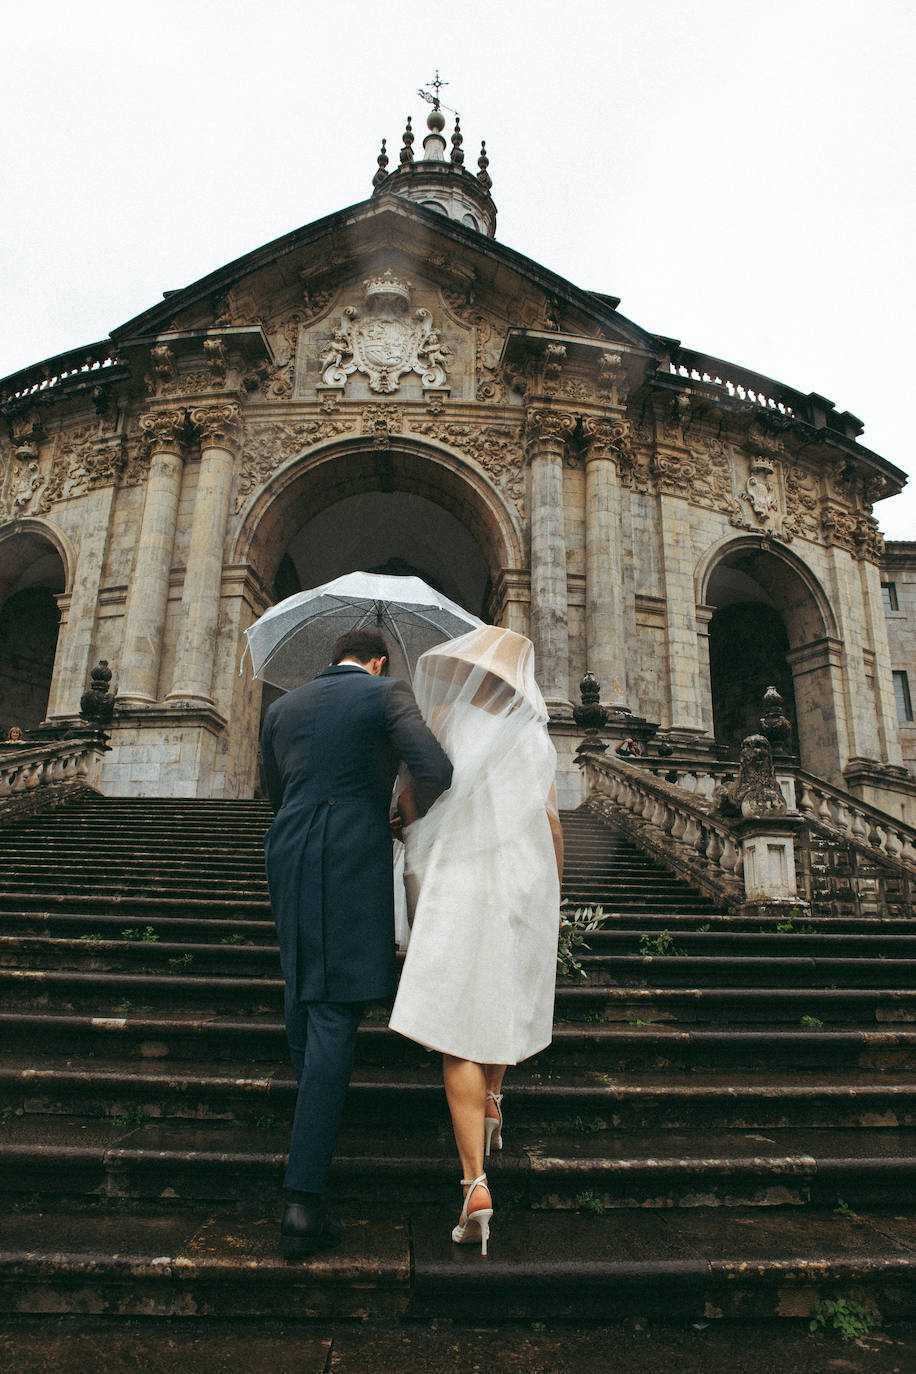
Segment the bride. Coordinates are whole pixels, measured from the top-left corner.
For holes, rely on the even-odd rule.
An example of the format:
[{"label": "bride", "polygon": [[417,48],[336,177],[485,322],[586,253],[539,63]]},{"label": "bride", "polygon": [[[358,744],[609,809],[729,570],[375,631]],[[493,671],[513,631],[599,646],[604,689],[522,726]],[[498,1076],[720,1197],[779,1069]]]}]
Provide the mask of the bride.
[{"label": "bride", "polygon": [[502,1082],[505,1069],[547,1047],[552,1035],[562,842],[554,785],[556,755],[547,731],[548,713],[534,678],[532,644],[512,631],[487,625],[426,652],[418,662],[413,685],[420,709],[454,765],[452,787],[418,820],[409,784],[398,799],[406,846],[405,879],[414,924],[389,1027],[443,1056],[443,1078],[463,1174],[464,1203],[451,1239],[459,1243],[479,1241],[486,1254],[492,1203],[484,1169],[484,1155],[502,1147]]}]

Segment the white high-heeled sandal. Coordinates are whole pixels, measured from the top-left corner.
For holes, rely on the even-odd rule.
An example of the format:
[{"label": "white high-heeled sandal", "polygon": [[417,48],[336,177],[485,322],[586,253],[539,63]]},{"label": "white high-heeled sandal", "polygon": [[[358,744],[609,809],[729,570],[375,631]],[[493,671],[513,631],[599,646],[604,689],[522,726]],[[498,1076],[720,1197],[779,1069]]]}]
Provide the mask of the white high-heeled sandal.
[{"label": "white high-heeled sandal", "polygon": [[490,1155],[491,1150],[501,1150],[503,1146],[502,1137],[503,1116],[501,1107],[502,1095],[488,1090],[486,1094],[486,1099],[495,1103],[497,1108],[498,1116],[494,1117],[485,1116],[484,1120],[485,1130],[485,1157]]},{"label": "white high-heeled sandal", "polygon": [[483,1186],[489,1192],[486,1174],[482,1174],[473,1180],[461,1179],[461,1184],[467,1188],[458,1225],[452,1230],[452,1240],[456,1243],[475,1243],[479,1234],[481,1245],[481,1254],[486,1257],[490,1223],[493,1213],[493,1208],[478,1209],[468,1213],[468,1201],[477,1186]]}]

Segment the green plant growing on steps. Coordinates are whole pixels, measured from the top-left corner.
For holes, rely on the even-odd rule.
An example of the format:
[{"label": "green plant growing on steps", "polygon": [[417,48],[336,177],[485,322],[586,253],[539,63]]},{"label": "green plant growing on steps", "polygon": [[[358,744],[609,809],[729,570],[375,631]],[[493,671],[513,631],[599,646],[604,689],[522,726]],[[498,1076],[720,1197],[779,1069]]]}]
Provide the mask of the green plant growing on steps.
[{"label": "green plant growing on steps", "polygon": [[139,1126],[145,1124],[148,1119],[148,1115],[142,1108],[135,1106],[130,1108],[125,1112],[112,1115],[110,1118],[111,1124],[119,1127],[130,1126]]},{"label": "green plant growing on steps", "polygon": [[24,1106],[15,1107],[11,1106],[5,1106],[0,1113],[0,1120],[4,1123],[8,1122],[16,1118],[20,1118],[24,1116]]},{"label": "green plant growing on steps", "polygon": [[823,1021],[816,1017],[806,1015],[801,1018],[800,1023],[803,1028],[807,1030],[817,1030],[823,1027]]},{"label": "green plant growing on steps", "polygon": [[838,1197],[834,1209],[834,1213],[847,1219],[857,1221],[860,1219],[857,1213],[842,1199]]},{"label": "green plant growing on steps", "polygon": [[642,936],[640,940],[640,954],[647,957],[684,957],[686,952],[677,946],[668,930],[663,930],[658,936],[652,937],[647,934]]},{"label": "green plant growing on steps", "polygon": [[80,941],[88,943],[98,943],[103,941],[106,937],[102,934],[98,932],[92,932],[94,933],[84,934],[78,937]]},{"label": "green plant growing on steps", "polygon": [[275,1114],[271,1113],[265,1113],[257,1118],[254,1125],[259,1129],[271,1129],[277,1126],[278,1120]]},{"label": "green plant growing on steps", "polygon": [[224,945],[242,945],[246,943],[246,937],[240,933],[236,933],[222,937],[220,943]]},{"label": "green plant growing on steps", "polygon": [[568,914],[562,910],[566,905],[566,899],[561,904],[561,921],[557,954],[557,974],[571,977],[577,975],[584,979],[588,977],[577,957],[577,953],[590,951],[590,947],[586,942],[586,935],[593,933],[610,917],[610,913],[605,913],[602,907],[581,907]]},{"label": "green plant growing on steps", "polygon": [[175,972],[179,972],[188,968],[193,962],[195,956],[189,952],[183,955],[168,959],[168,966]]},{"label": "green plant growing on steps", "polygon": [[629,1025],[635,1027],[643,1027],[652,1026],[658,1023],[653,1021],[640,1018],[633,1010],[626,1011],[625,1019]]},{"label": "green plant growing on steps", "polygon": [[123,1014],[130,1012],[133,1008],[133,1004],[130,1000],[125,998],[119,1005],[119,1011]]},{"label": "green plant growing on steps", "polygon": [[576,1195],[575,1206],[577,1210],[586,1211],[596,1215],[603,1215],[605,1210],[603,1202],[598,1195],[591,1191],[586,1191]]},{"label": "green plant growing on steps", "polygon": [[124,928],[121,932],[122,938],[128,941],[139,941],[147,943],[151,943],[158,942],[160,937],[151,925],[148,925],[141,931],[134,927]]},{"label": "green plant growing on steps", "polygon": [[698,933],[708,933],[711,928],[711,923],[707,922],[702,925],[698,927]]},{"label": "green plant growing on steps", "polygon": [[839,1298],[835,1300],[818,1301],[809,1324],[809,1332],[830,1328],[839,1333],[844,1342],[850,1342],[866,1334],[880,1323],[880,1316],[872,1313],[861,1303],[853,1299]]}]

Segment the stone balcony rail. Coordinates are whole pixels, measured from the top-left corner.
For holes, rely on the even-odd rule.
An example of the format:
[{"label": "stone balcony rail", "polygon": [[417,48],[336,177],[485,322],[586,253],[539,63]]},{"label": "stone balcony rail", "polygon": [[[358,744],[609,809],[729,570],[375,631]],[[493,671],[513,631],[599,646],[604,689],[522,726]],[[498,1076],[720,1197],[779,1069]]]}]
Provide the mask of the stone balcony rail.
[{"label": "stone balcony rail", "polygon": [[0,379],[0,405],[13,405],[28,401],[51,389],[75,382],[94,385],[101,380],[108,380],[108,376],[121,362],[116,345],[110,340],[103,340],[47,359]]},{"label": "stone balcony rail", "polygon": [[100,733],[94,731],[75,739],[38,744],[0,745],[0,821],[51,805],[78,789],[93,788],[97,785],[102,756],[106,746]]},{"label": "stone balcony rail", "polygon": [[731,399],[755,405],[766,411],[801,421],[815,428],[827,428],[848,439],[855,439],[864,431],[862,422],[848,412],[838,413],[833,403],[816,393],[804,394],[780,382],[737,365],[674,344],[670,350],[669,373],[715,389]]}]

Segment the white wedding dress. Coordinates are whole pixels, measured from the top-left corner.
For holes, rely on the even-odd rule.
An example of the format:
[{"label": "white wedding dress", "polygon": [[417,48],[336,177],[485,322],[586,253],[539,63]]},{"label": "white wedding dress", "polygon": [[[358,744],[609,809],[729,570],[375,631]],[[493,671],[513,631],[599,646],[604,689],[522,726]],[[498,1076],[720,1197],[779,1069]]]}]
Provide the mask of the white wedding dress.
[{"label": "white wedding dress", "polygon": [[486,626],[421,657],[414,685],[420,707],[454,765],[453,783],[426,815],[406,829],[405,879],[414,922],[390,1027],[429,1048],[481,1063],[513,1064],[549,1045],[552,1033],[559,909],[559,882],[548,813],[557,758],[546,728],[547,713],[533,677],[531,643],[510,632]]}]

